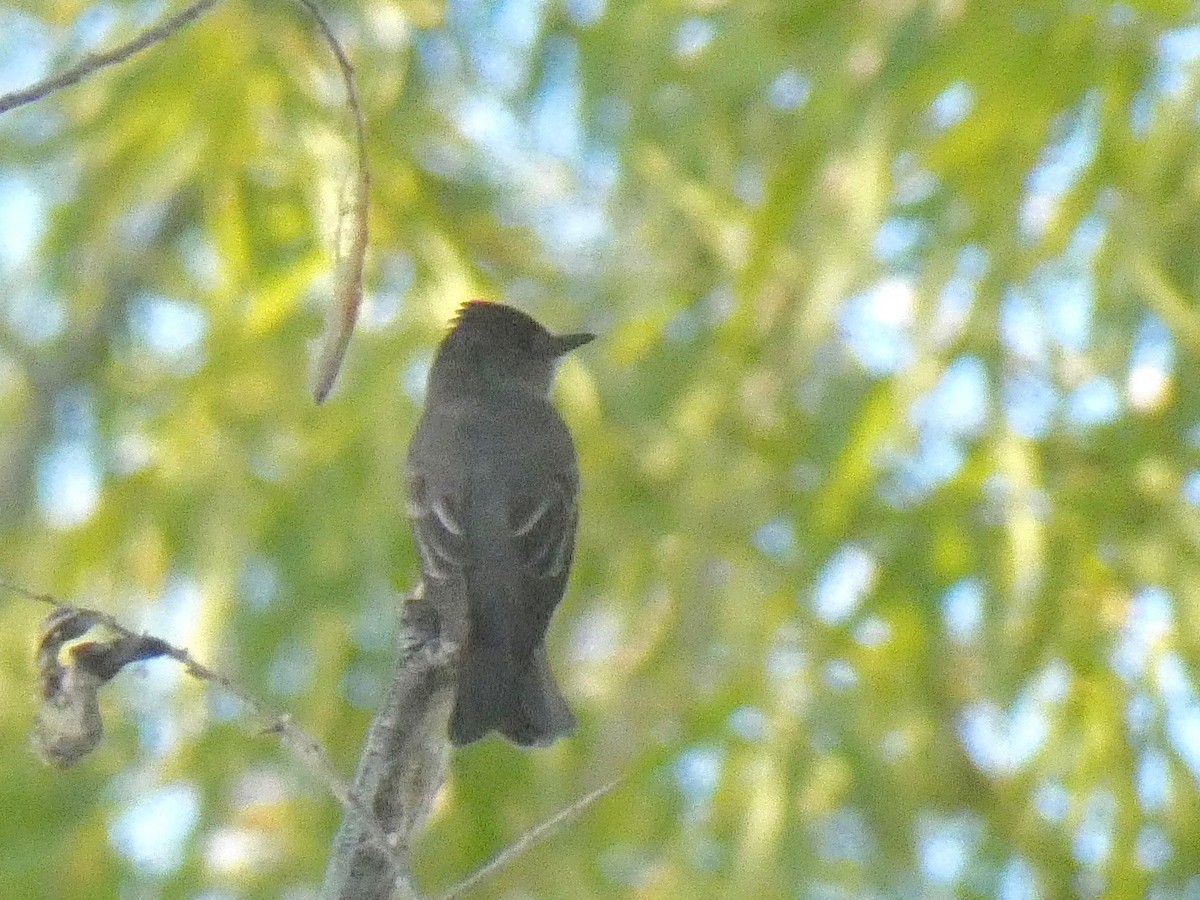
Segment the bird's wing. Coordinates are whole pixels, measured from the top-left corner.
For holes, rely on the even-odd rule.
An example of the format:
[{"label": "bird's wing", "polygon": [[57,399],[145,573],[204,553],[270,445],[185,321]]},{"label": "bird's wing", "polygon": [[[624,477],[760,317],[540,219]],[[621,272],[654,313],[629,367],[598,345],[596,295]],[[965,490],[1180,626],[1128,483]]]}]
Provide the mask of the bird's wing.
[{"label": "bird's wing", "polygon": [[406,510],[411,522],[411,528],[425,577],[445,579],[463,570],[463,510],[457,508],[457,500],[447,493],[436,491],[419,471],[409,468],[406,480]]},{"label": "bird's wing", "polygon": [[511,511],[509,526],[524,569],[530,578],[541,584],[542,589],[533,592],[542,599],[534,611],[535,618],[545,617],[547,622],[554,607],[561,598],[573,554],[578,515],[578,485],[573,473],[564,472],[549,479],[540,485],[535,500],[516,504]]}]

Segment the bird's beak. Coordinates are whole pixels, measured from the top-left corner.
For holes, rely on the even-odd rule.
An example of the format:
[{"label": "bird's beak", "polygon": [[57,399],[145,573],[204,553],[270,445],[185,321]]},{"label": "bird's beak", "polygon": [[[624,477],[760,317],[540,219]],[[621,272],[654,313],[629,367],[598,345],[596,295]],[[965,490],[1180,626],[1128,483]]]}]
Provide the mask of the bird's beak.
[{"label": "bird's beak", "polygon": [[577,334],[559,335],[554,337],[554,345],[557,356],[561,356],[593,340],[596,335],[589,333],[575,333]]}]

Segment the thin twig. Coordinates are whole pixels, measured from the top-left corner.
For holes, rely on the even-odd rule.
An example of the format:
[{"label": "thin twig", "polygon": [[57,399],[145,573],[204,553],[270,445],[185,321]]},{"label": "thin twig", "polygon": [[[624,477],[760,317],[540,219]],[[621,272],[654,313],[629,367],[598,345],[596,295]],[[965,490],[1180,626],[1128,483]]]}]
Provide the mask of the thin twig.
[{"label": "thin twig", "polygon": [[[294,723],[289,715],[273,712],[228,678],[195,659],[187,650],[156,638],[164,654],[179,662],[188,674],[198,679],[216,685],[234,697],[249,710],[252,716],[267,723],[266,730],[275,734],[283,745],[306,768],[322,781],[346,811],[358,817],[364,824],[372,840],[390,857],[395,850],[376,818],[359,800],[335,768],[323,746]],[[53,596],[33,591],[0,577],[0,589],[52,607],[58,610],[70,611],[104,625],[121,637],[138,638],[145,636],[129,629],[113,616],[102,611],[63,603]]]},{"label": "thin twig", "polygon": [[481,866],[465,879],[444,893],[438,900],[454,900],[473,888],[494,873],[511,863],[515,858],[535,844],[556,831],[591,805],[611,792],[622,782],[623,778],[617,778],[582,797],[544,822],[528,831],[486,863]]},{"label": "thin twig", "polygon": [[211,10],[221,0],[197,0],[186,8],[141,32],[126,44],[103,53],[86,55],[80,62],[66,71],[46,78],[28,87],[0,96],[0,114],[21,106],[40,100],[52,93],[75,84],[102,68],[122,62],[137,53],[171,36],[185,26]]},{"label": "thin twig", "polygon": [[314,18],[336,57],[344,81],[348,104],[354,117],[357,160],[354,185],[351,189],[347,209],[340,213],[343,224],[348,217],[352,224],[349,247],[343,249],[338,241],[334,298],[312,367],[312,394],[317,403],[325,402],[334,385],[355,327],[362,300],[362,285],[368,239],[368,201],[370,178],[367,160],[365,119],[359,99],[353,67],[331,27],[313,0],[298,0]]},{"label": "thin twig", "polygon": [[354,115],[359,148],[365,156],[365,122],[358,96],[353,67],[340,43],[334,34],[331,27],[313,0],[297,0],[307,9],[317,22],[338,61],[346,88],[349,104]]}]

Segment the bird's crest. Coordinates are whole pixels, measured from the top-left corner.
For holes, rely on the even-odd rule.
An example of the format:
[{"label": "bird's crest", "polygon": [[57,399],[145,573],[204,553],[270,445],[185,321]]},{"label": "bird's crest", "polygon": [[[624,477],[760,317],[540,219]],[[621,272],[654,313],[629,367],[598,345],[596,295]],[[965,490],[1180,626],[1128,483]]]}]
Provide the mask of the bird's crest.
[{"label": "bird's crest", "polygon": [[492,344],[526,345],[539,333],[548,334],[544,328],[533,318],[521,311],[504,304],[482,300],[472,300],[462,304],[451,323],[451,331],[456,332],[466,328],[476,336],[488,336]]},{"label": "bird's crest", "polygon": [[451,323],[452,330],[467,321],[491,322],[510,327],[515,326],[543,330],[541,325],[528,315],[513,307],[490,301],[478,299],[462,303]]}]

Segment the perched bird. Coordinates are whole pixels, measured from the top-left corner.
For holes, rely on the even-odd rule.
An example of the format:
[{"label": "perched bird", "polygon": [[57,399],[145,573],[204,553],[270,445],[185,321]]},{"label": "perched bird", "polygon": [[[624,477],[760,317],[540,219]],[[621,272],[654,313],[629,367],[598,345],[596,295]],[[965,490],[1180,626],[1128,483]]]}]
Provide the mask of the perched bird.
[{"label": "perched bird", "polygon": [[578,464],[570,432],[548,399],[557,363],[566,353],[594,339],[592,334],[553,335],[525,313],[501,304],[473,300],[463,305],[439,348],[430,372],[425,409],[409,448],[406,481],[410,522],[422,569],[425,594],[441,620],[441,631],[459,646],[456,699],[450,730],[454,745],[469,744],[495,729],[520,746],[547,745],[574,729],[575,720],[551,675],[544,641],[552,613],[564,595],[574,548],[579,490]]}]

